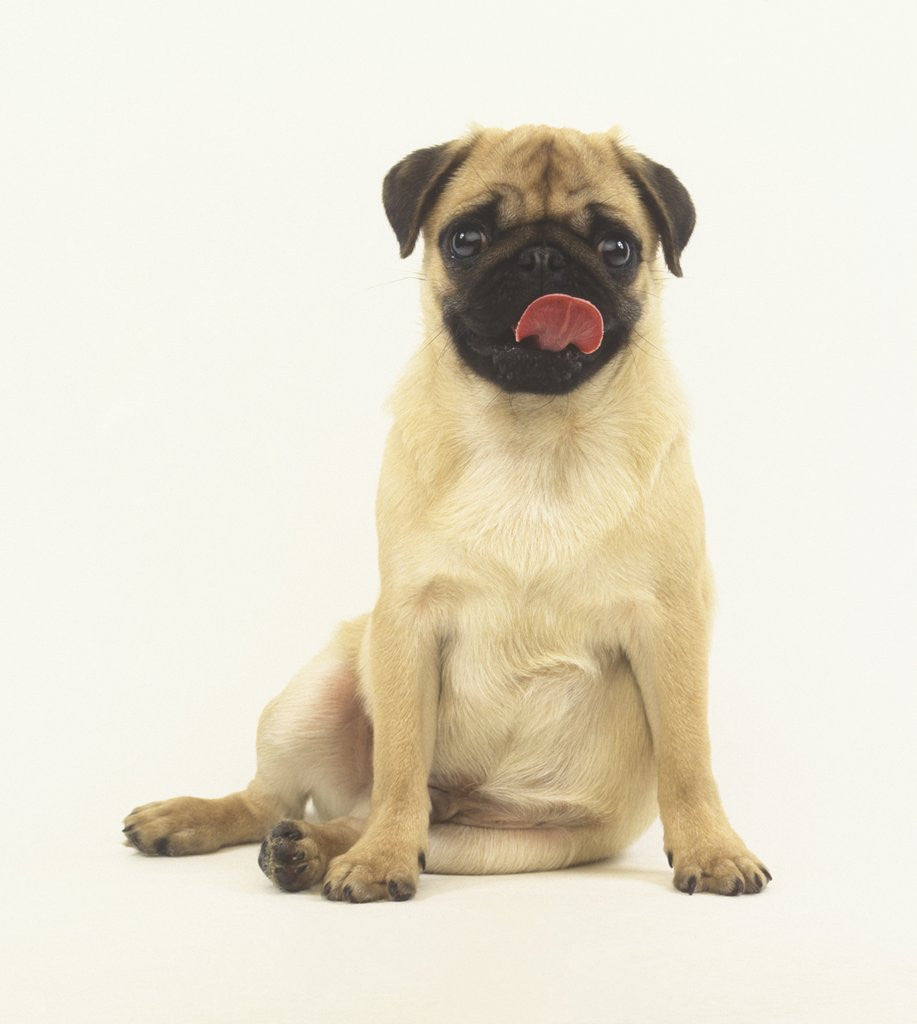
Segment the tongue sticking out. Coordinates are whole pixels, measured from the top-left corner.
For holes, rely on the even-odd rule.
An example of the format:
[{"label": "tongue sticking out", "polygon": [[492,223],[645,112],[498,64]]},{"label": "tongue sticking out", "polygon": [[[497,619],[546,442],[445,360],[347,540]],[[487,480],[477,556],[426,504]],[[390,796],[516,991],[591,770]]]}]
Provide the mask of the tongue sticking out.
[{"label": "tongue sticking out", "polygon": [[572,344],[586,355],[595,351],[601,346],[604,330],[603,316],[594,305],[586,300],[561,293],[555,293],[542,296],[530,303],[516,326],[515,337],[517,343],[527,338],[533,338],[537,348],[547,351],[558,352]]}]

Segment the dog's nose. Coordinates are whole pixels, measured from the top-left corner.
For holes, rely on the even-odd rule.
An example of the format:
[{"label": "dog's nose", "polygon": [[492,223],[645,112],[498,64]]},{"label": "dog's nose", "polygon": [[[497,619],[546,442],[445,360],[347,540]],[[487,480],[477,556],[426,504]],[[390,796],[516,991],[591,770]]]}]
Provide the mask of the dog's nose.
[{"label": "dog's nose", "polygon": [[540,245],[527,247],[520,251],[518,258],[518,264],[524,271],[553,271],[563,268],[566,264],[566,258],[561,251],[551,246]]}]

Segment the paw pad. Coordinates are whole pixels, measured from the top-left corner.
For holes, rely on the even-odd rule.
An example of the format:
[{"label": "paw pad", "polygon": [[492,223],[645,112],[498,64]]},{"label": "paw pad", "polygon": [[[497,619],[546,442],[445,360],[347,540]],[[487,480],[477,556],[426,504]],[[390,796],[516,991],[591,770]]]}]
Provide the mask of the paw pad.
[{"label": "paw pad", "polygon": [[309,888],[322,876],[326,867],[326,860],[319,845],[311,834],[308,824],[285,820],[277,824],[262,844],[259,852],[258,863],[263,873],[283,891],[296,892]]}]

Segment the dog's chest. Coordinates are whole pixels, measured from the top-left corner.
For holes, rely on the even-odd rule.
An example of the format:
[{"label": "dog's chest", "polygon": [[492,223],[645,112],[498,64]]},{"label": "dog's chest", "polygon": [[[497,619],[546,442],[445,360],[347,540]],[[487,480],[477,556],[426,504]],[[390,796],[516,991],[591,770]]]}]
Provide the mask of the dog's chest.
[{"label": "dog's chest", "polygon": [[[584,785],[584,772],[602,773],[606,766],[608,724],[614,713],[609,668],[619,657],[621,631],[644,599],[646,570],[623,526],[635,496],[625,461],[606,448],[594,452],[557,440],[521,449],[515,459],[509,449],[480,444],[459,474],[428,505],[422,530],[412,536],[393,565],[409,567],[422,586],[412,581],[407,588],[438,596],[443,628],[439,711],[432,777],[448,791],[519,792],[525,788],[573,795],[599,784]],[[573,743],[578,755],[557,757]]]},{"label": "dog's chest", "polygon": [[571,447],[559,457],[555,445],[544,444],[533,452],[518,453],[510,449],[480,448],[469,461],[460,477],[431,507],[429,523],[443,548],[472,567],[488,561],[526,578],[538,577],[546,570],[563,575],[577,572],[584,551],[602,544],[611,530],[625,518],[633,499],[634,488],[629,483],[626,468],[606,452],[594,455]]},{"label": "dog's chest", "polygon": [[479,590],[468,596],[456,613],[442,650],[440,700],[435,769],[448,778],[485,783],[504,772],[508,764],[538,763],[559,739],[569,732],[569,722],[593,713],[605,699],[603,681],[609,656],[595,632],[595,625],[570,588],[560,587],[553,578],[551,584],[537,580],[512,592],[500,587]]}]

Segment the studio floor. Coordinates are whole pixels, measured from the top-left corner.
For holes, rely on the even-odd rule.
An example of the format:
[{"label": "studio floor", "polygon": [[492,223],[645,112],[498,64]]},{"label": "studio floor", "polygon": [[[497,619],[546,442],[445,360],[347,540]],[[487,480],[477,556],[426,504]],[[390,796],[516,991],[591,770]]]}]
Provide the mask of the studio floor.
[{"label": "studio floor", "polygon": [[897,876],[864,877],[855,863],[770,857],[775,881],[761,896],[733,898],[681,895],[672,888],[657,825],[620,860],[555,873],[497,877],[425,876],[414,901],[358,906],[327,903],[316,892],[292,895],[275,891],[257,869],[255,847],[234,848],[206,857],[152,860],[119,845],[115,820],[111,831],[67,849],[58,837],[49,845],[22,838],[22,863],[11,877],[4,915],[13,929],[3,1018],[12,1022],[187,1022],[193,1024],[328,1021],[404,1024],[415,1021],[550,1024],[653,1022],[902,1022],[913,1019],[907,986],[906,922],[895,910]]}]

